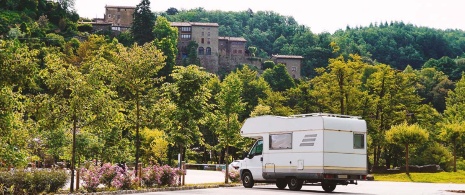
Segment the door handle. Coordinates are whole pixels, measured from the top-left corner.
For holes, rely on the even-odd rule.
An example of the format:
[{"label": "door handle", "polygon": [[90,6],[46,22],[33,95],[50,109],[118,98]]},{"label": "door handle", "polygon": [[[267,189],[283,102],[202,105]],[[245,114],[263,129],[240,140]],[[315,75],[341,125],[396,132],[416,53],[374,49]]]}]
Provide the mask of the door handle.
[{"label": "door handle", "polygon": [[260,161],[263,161],[263,157],[262,158],[261,156]]}]

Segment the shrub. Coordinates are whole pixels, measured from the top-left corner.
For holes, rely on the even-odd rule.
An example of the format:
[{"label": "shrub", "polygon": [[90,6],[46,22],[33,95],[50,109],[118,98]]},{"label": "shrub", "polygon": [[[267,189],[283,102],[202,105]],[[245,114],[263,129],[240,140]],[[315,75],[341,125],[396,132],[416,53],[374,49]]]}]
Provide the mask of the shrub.
[{"label": "shrub", "polygon": [[107,187],[110,187],[113,179],[118,173],[122,171],[120,167],[118,166],[112,166],[111,163],[106,163],[102,165],[103,166],[99,169],[98,173],[100,177],[100,182]]},{"label": "shrub", "polygon": [[67,182],[68,177],[68,173],[66,171],[62,170],[51,170],[48,174],[49,178],[48,179],[49,183],[49,187],[47,191],[48,193],[53,192],[57,192],[57,191],[65,186]]},{"label": "shrub", "polygon": [[68,176],[66,172],[62,170],[37,170],[35,169],[30,171],[28,170],[17,170],[4,172],[0,172],[0,185],[4,189],[8,189],[3,193],[18,194],[41,194],[46,191],[50,193],[56,192],[65,185],[67,180]]},{"label": "shrub", "polygon": [[83,188],[88,192],[96,192],[97,188],[100,183],[100,177],[98,173],[97,167],[93,166],[89,166],[89,169],[83,168],[81,169],[80,173],[80,177],[83,183]]},{"label": "shrub", "polygon": [[157,165],[155,165],[151,167],[144,168],[142,172],[143,176],[142,175],[142,180],[145,186],[150,187],[155,186],[153,185],[162,186],[172,186],[177,184],[178,176],[181,174],[179,169],[175,168],[171,168],[170,166],[166,165],[161,166]]},{"label": "shrub", "polygon": [[161,169],[160,170],[158,165],[153,165],[155,166],[144,168],[142,170],[142,180],[144,185],[148,187],[152,187],[153,186],[160,183],[160,180],[163,173]]},{"label": "shrub", "polygon": [[135,188],[139,180],[139,178],[135,177],[135,176],[134,172],[126,171],[124,170],[127,170],[127,166],[126,169],[123,170],[117,173],[117,174],[113,179],[111,183],[111,186],[115,187],[117,189],[125,189],[123,190],[131,189]]}]

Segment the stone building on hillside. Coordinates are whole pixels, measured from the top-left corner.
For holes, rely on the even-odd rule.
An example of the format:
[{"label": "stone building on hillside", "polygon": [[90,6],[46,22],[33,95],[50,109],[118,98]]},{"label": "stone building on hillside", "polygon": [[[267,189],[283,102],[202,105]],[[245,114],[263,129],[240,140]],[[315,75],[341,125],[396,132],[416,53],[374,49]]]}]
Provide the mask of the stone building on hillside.
[{"label": "stone building on hillside", "polygon": [[286,67],[288,72],[292,78],[296,79],[300,79],[301,77],[301,66],[303,58],[302,56],[286,55],[273,55],[271,59],[273,60],[275,64],[284,64]]},{"label": "stone building on hillside", "polygon": [[[261,60],[257,60],[257,58],[251,58],[247,49],[246,48],[247,40],[242,37],[220,37],[218,31],[219,25],[215,23],[185,22],[171,22],[171,26],[178,28],[178,46],[177,64],[181,64],[182,60],[188,56],[188,46],[190,41],[194,41],[198,44],[197,55],[202,66],[208,71],[213,73],[217,73],[220,71],[231,71],[238,65],[249,64],[261,69]],[[301,78],[300,72],[303,56],[283,55],[273,55],[271,59],[276,64],[280,63],[286,65],[288,72],[292,77],[297,79]]]},{"label": "stone building on hillside", "polygon": [[185,22],[184,22],[172,22],[171,26],[178,28],[178,49],[177,64],[181,64],[182,59],[186,58],[188,54],[188,50],[187,46],[189,45],[190,41],[195,41],[198,45],[197,51],[197,55],[200,61],[201,65],[209,71],[215,73],[218,71],[219,57],[219,50],[218,48],[219,44],[218,33],[218,29],[219,25],[216,23]]},{"label": "stone building on hillside", "polygon": [[132,6],[115,6],[107,5],[105,6],[105,10],[104,21],[107,23],[111,23],[112,25],[112,30],[115,31],[120,31],[122,32],[127,30],[131,28],[133,21],[133,15],[135,11],[136,7]]}]

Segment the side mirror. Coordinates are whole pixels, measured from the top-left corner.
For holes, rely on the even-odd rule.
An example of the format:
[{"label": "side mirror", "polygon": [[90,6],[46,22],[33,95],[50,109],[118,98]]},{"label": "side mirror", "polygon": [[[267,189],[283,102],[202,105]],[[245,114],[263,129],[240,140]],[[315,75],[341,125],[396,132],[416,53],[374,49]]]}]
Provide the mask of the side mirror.
[{"label": "side mirror", "polygon": [[252,159],[254,156],[254,154],[249,154],[248,153],[247,158]]}]

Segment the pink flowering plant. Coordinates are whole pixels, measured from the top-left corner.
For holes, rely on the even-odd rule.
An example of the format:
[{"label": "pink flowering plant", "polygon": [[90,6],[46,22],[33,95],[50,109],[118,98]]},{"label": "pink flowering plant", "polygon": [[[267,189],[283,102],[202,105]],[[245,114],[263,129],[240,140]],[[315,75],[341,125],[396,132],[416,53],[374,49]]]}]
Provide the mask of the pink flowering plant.
[{"label": "pink flowering plant", "polygon": [[98,173],[100,176],[100,182],[107,187],[110,187],[113,180],[117,175],[119,173],[124,171],[119,166],[113,165],[110,163],[106,163],[101,166],[98,172]]},{"label": "pink flowering plant", "polygon": [[173,186],[177,185],[178,178],[181,173],[177,168],[171,168],[170,166],[166,165],[161,166],[157,165],[154,165],[154,166],[143,169],[142,174],[142,180],[145,186],[150,187],[157,185],[155,186]]},{"label": "pink flowering plant", "polygon": [[158,165],[153,165],[155,166],[148,167],[143,169],[142,172],[142,180],[144,185],[148,187],[152,187],[160,183],[161,183],[160,180],[163,173],[163,172],[159,167]]},{"label": "pink flowering plant", "polygon": [[97,190],[97,188],[100,183],[100,176],[99,176],[97,168],[94,166],[90,166],[89,169],[84,169],[86,168],[81,169],[80,174],[81,181],[83,182],[83,188],[88,192],[96,192]]},{"label": "pink flowering plant", "polygon": [[134,172],[127,171],[123,171],[128,169],[127,168],[122,171],[118,172],[111,182],[111,186],[116,188],[117,189],[122,189],[124,190],[131,189],[135,188],[139,180],[135,175]]}]

